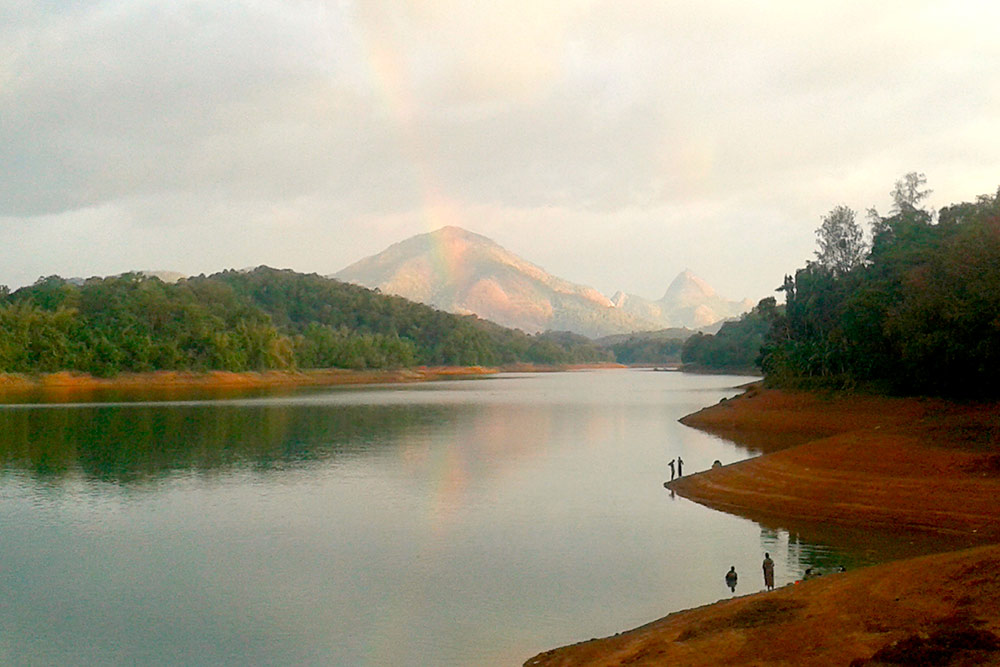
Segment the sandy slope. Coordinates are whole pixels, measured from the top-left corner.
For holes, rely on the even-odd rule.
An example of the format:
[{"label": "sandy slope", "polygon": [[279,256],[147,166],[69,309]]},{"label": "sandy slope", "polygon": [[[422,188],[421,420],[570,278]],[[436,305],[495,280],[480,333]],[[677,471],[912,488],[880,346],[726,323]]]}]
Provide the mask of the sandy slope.
[{"label": "sandy slope", "polygon": [[[770,523],[837,524],[863,541],[866,527],[877,525],[884,531],[916,531],[943,537],[938,544],[1000,542],[1000,404],[958,404],[932,400],[781,392],[752,388],[747,394],[684,418],[684,423],[716,433],[764,452],[757,458],[683,478],[670,485],[680,494],[702,503]],[[905,560],[810,581],[773,592],[751,595],[676,614],[624,634],[551,651],[526,662],[530,665],[581,665],[661,664],[696,665],[1000,664],[1000,546],[987,546]]]},{"label": "sandy slope", "polygon": [[[766,516],[859,526],[886,526],[963,534],[1000,542],[1000,426],[1000,407],[996,404],[956,404],[943,401],[844,395],[827,396],[769,390],[727,401],[684,418],[686,424],[759,448],[771,433],[770,453],[716,470],[687,477],[671,484],[678,493],[704,504],[750,516]],[[800,444],[775,451],[774,443]]]}]

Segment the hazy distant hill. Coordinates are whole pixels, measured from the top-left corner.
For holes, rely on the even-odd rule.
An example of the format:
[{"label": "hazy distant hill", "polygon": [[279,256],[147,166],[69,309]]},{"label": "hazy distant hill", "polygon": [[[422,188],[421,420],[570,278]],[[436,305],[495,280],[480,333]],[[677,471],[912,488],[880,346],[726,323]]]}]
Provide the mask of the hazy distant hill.
[{"label": "hazy distant hill", "polygon": [[619,363],[628,364],[680,364],[684,342],[697,332],[684,328],[670,328],[661,330],[607,336],[594,340],[595,344],[612,352]]},{"label": "hazy distant hill", "polygon": [[635,295],[619,292],[612,299],[617,306],[626,312],[643,319],[666,323],[674,327],[700,328],[719,323],[723,320],[738,317],[752,308],[754,304],[749,300],[735,301],[719,296],[711,286],[688,270],[684,270],[674,279],[661,299],[654,302]]},{"label": "hazy distant hill", "polygon": [[640,332],[618,334],[614,334],[596,339],[594,342],[599,345],[606,347],[610,347],[630,340],[639,339],[649,341],[677,340],[682,342],[696,333],[697,331],[685,328],[669,328],[659,330]]},{"label": "hazy distant hill", "polygon": [[688,272],[681,273],[660,301],[650,301],[631,295],[618,294],[614,301],[594,289],[557,278],[505,249],[486,237],[455,227],[445,227],[432,233],[415,236],[391,246],[383,252],[360,261],[334,274],[334,278],[380,290],[456,313],[472,313],[500,324],[529,332],[564,330],[595,337],[627,332],[656,330],[671,327],[696,327],[737,315],[747,309],[743,304],[722,299],[702,281]]}]

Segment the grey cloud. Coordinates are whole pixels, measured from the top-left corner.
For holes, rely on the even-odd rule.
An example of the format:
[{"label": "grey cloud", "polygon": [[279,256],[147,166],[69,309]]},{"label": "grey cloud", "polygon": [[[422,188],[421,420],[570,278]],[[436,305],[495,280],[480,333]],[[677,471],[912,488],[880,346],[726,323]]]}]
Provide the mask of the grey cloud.
[{"label": "grey cloud", "polygon": [[[573,230],[598,250],[622,219],[630,219],[645,253],[654,245],[704,255],[713,267],[736,218],[787,235],[785,255],[800,247],[806,259],[819,216],[836,203],[883,206],[893,180],[910,169],[925,171],[945,203],[996,189],[983,181],[1000,170],[1000,91],[991,83],[1000,64],[1000,43],[993,33],[1000,10],[972,2],[800,3],[514,0],[499,3],[447,0],[420,2],[289,0],[37,2],[0,3],[0,215],[48,226],[104,224],[86,212],[101,209],[109,220],[146,230],[196,224],[207,227],[242,216],[258,221],[285,214],[348,245],[374,229],[426,231],[420,211],[430,194],[455,201],[464,211],[494,211],[493,229],[537,234],[537,220],[557,220],[563,235]],[[748,232],[739,251],[748,256],[771,252]],[[553,231],[539,254],[553,256],[562,250]],[[700,233],[676,233],[690,219]]]},{"label": "grey cloud", "polygon": [[[892,146],[941,116],[931,103],[962,83],[938,80],[933,52],[920,58],[920,40],[902,35],[879,41],[879,24],[857,11],[781,8],[777,11],[697,3],[594,5],[587,14],[566,3],[527,13],[473,10],[468,3],[445,2],[407,10],[377,3],[337,4],[110,2],[55,17],[36,12],[28,26],[10,28],[31,51],[16,59],[14,83],[0,98],[5,119],[0,156],[12,168],[0,187],[5,214],[25,215],[56,212],[159,191],[200,191],[211,197],[291,197],[315,193],[348,200],[356,212],[395,211],[414,205],[427,178],[463,199],[527,206],[569,205],[598,210],[668,201],[687,196],[686,157],[692,138],[711,137],[713,177],[737,193],[759,186],[760,174],[834,164],[864,151]],[[369,60],[378,49],[396,61],[398,81],[387,81]],[[888,100],[882,94],[886,80],[904,81],[920,76],[930,80]],[[500,20],[499,30],[485,31],[485,20]]]},{"label": "grey cloud", "polygon": [[113,3],[84,16],[56,17],[50,26],[33,28],[32,51],[17,60],[13,84],[0,97],[3,118],[0,159],[11,168],[0,186],[1,213],[27,215],[57,212],[129,196],[173,189],[218,192],[226,196],[292,195],[327,187],[334,196],[365,189],[392,176],[391,161],[395,129],[371,111],[370,94],[327,73],[332,55],[315,53],[299,45],[295,22],[275,26],[268,15],[234,3],[192,3],[173,5]]}]

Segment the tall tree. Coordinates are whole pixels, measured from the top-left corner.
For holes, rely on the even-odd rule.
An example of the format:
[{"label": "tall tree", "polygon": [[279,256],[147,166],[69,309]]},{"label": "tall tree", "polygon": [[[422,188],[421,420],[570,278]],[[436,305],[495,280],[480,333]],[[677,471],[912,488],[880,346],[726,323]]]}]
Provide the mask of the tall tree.
[{"label": "tall tree", "polygon": [[930,195],[933,191],[929,189],[922,189],[926,184],[927,180],[924,173],[909,172],[902,179],[897,180],[894,188],[890,194],[893,200],[892,214],[904,213],[920,209],[920,203]]},{"label": "tall tree", "polygon": [[867,250],[863,230],[857,222],[855,212],[847,206],[837,205],[822,220],[822,224],[816,231],[819,249],[815,253],[819,264],[828,269],[835,275],[844,275],[854,268],[862,264]]}]

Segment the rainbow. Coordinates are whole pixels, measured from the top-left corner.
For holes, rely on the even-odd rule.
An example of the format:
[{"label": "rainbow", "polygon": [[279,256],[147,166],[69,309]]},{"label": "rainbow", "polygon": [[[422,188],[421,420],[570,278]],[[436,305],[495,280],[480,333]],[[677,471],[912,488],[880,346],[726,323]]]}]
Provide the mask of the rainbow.
[{"label": "rainbow", "polygon": [[[426,144],[417,130],[417,105],[410,87],[405,63],[387,39],[365,33],[362,29],[354,28],[353,32],[374,89],[379,91],[385,107],[401,131],[403,153],[408,159],[416,187],[422,198],[421,216],[425,230],[431,232],[447,226],[463,227],[463,220],[460,204],[447,195],[432,167]],[[437,235],[431,255],[436,259],[433,270],[447,279],[453,279],[458,275],[460,247],[446,242],[446,235]]]}]

